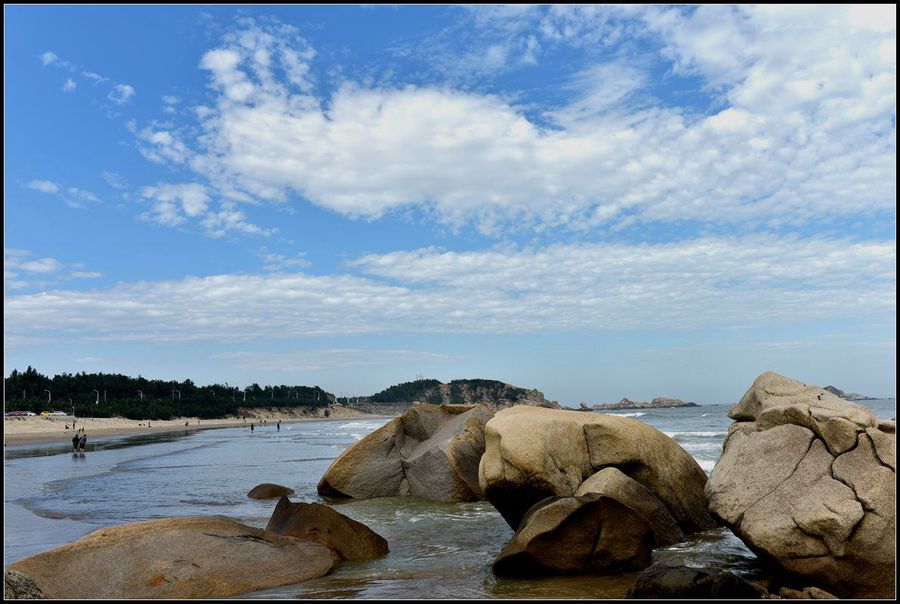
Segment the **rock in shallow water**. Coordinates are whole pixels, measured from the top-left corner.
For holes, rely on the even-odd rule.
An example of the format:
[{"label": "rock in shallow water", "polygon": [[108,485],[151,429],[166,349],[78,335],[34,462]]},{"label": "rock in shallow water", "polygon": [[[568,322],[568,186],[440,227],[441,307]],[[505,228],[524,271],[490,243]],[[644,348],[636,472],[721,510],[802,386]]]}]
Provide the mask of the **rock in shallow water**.
[{"label": "rock in shallow water", "polygon": [[230,596],[253,590],[295,583],[327,574],[333,564],[331,552],[323,546],[247,526],[223,517],[182,517],[138,522],[100,529],[72,543],[16,562],[9,568],[32,577],[46,596],[53,599],[146,598],[210,598]]},{"label": "rock in shallow water", "polygon": [[336,497],[368,498],[413,495],[439,501],[475,501],[484,498],[478,479],[478,463],[484,451],[484,426],[493,413],[482,405],[433,405],[424,403],[415,406],[401,416],[392,420],[348,449],[332,463],[318,484],[319,495]]},{"label": "rock in shallow water", "polygon": [[314,503],[292,502],[286,497],[281,497],[265,529],[281,535],[313,541],[329,548],[339,560],[357,560],[377,558],[389,553],[388,542],[365,525],[350,518],[325,505]]},{"label": "rock in shallow water", "polygon": [[893,435],[879,429],[879,421],[866,407],[841,400],[826,390],[771,373],[762,374],[729,414],[740,426],[729,431],[722,454],[713,471],[707,486],[710,511],[728,525],[753,551],[790,572],[824,586],[841,597],[893,597],[895,576],[895,487]]},{"label": "rock in shallow water", "polygon": [[283,486],[271,483],[263,483],[253,488],[248,494],[248,498],[259,499],[264,499],[277,498],[290,495],[294,493],[294,490]]},{"label": "rock in shallow water", "polygon": [[532,505],[548,496],[573,496],[586,479],[604,468],[614,467],[644,487],[661,502],[684,533],[712,528],[717,525],[707,512],[704,492],[707,476],[693,458],[669,437],[652,427],[631,418],[592,413],[524,407],[515,407],[498,412],[485,426],[485,453],[479,466],[479,478],[486,497],[513,528],[517,528],[524,514]]},{"label": "rock in shallow water", "polygon": [[751,583],[726,570],[695,568],[680,566],[654,566],[640,573],[634,585],[629,591],[626,597],[632,599],[664,599],[668,598],[687,599],[714,598],[720,599],[759,598],[762,592]]},{"label": "rock in shallow water", "polygon": [[499,576],[531,576],[543,574],[611,573],[644,568],[649,564],[654,541],[652,528],[637,512],[611,498],[594,493],[576,497],[550,497],[533,506],[523,518],[519,529],[505,546],[493,564],[493,572]]}]

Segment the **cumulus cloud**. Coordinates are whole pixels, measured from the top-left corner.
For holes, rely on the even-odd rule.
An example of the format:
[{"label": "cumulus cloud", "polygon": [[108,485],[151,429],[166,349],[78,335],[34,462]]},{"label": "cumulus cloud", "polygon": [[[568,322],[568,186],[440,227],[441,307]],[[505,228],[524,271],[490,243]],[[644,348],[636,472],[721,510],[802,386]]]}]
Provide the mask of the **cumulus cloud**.
[{"label": "cumulus cloud", "polygon": [[43,65],[46,66],[51,64],[57,61],[58,57],[53,52],[47,51],[42,54],[40,58]]},{"label": "cumulus cloud", "polygon": [[[645,69],[619,60],[582,70],[580,91],[569,103],[544,112],[550,127],[529,118],[524,109],[501,97],[432,86],[368,87],[346,82],[325,100],[311,95],[311,86],[293,86],[285,79],[287,48],[272,32],[255,24],[228,36],[225,44],[204,54],[200,62],[218,98],[206,111],[194,152],[174,149],[169,160],[186,163],[234,201],[251,198],[281,203],[295,195],[350,217],[375,219],[400,208],[420,207],[455,227],[471,222],[487,233],[499,233],[505,223],[538,229],[553,227],[584,229],[604,225],[622,229],[639,222],[699,221],[706,224],[778,227],[894,211],[895,61],[883,48],[894,40],[893,28],[864,19],[853,22],[854,8],[723,7],[618,9],[614,20],[607,9],[590,12],[607,38],[627,28],[657,41],[676,71],[701,76],[728,101],[712,115],[694,115],[643,94],[649,81]],[[567,25],[565,12],[550,11],[543,35],[576,38],[590,35]],[[158,132],[162,150],[176,145]],[[720,52],[725,39],[731,52]]]},{"label": "cumulus cloud", "polygon": [[141,192],[141,196],[152,201],[153,207],[151,212],[142,216],[147,220],[168,226],[173,226],[183,223],[187,217],[196,217],[205,214],[208,208],[210,198],[206,187],[197,183],[169,184],[159,183],[154,186],[144,187]]},{"label": "cumulus cloud", "polygon": [[107,98],[117,105],[122,105],[128,102],[132,96],[136,93],[132,86],[125,84],[116,84],[108,94]]},{"label": "cumulus cloud", "polygon": [[824,320],[883,318],[895,310],[895,243],[865,243],[825,239],[803,240],[756,236],[736,239],[708,238],[670,244],[642,245],[608,244],[560,245],[541,250],[489,250],[459,253],[428,249],[359,257],[351,266],[361,275],[313,275],[297,273],[222,275],[116,285],[108,289],[9,296],[6,301],[7,328],[13,339],[34,336],[82,340],[147,341],[248,340],[339,335],[410,333],[481,333],[512,334],[602,330],[769,327]]}]

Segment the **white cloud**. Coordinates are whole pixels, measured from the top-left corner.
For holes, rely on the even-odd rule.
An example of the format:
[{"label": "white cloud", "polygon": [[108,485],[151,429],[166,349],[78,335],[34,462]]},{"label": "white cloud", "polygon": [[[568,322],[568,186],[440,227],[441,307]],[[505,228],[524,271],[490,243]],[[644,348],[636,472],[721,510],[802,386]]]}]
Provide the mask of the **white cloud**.
[{"label": "white cloud", "polygon": [[101,175],[104,180],[112,187],[119,190],[128,189],[127,184],[123,177],[116,173],[107,171],[103,171]]},{"label": "white cloud", "polygon": [[22,289],[30,287],[50,287],[69,280],[101,277],[102,273],[91,271],[83,271],[71,270],[84,266],[80,263],[67,265],[52,257],[32,258],[32,252],[22,249],[4,248],[4,285],[10,289]]},{"label": "white cloud", "polygon": [[412,350],[331,349],[319,350],[283,351],[275,353],[250,351],[239,351],[213,354],[210,358],[226,361],[237,368],[259,371],[282,371],[286,372],[307,371],[315,371],[387,365],[391,363],[416,363],[444,361],[453,358],[443,354]]},{"label": "white cloud", "polygon": [[197,217],[206,213],[210,200],[207,188],[197,183],[171,184],[159,183],[157,185],[143,188],[141,192],[142,197],[153,201],[152,213],[146,215],[145,219],[167,226],[173,226],[183,223],[187,217]]},{"label": "white cloud", "polygon": [[76,82],[69,77],[65,82],[62,88],[63,92],[70,92],[75,90],[77,86]]},{"label": "white cloud", "polygon": [[[219,97],[204,121],[197,148],[173,153],[172,161],[184,161],[230,199],[254,198],[282,203],[295,193],[320,206],[353,217],[376,219],[393,210],[419,206],[454,227],[471,221],[485,233],[502,233],[507,222],[517,227],[586,229],[604,223],[619,229],[642,222],[687,220],[747,227],[797,225],[870,213],[893,212],[895,200],[895,61],[880,50],[894,39],[892,28],[871,28],[871,18],[853,26],[846,8],[806,8],[705,6],[694,9],[620,8],[550,9],[543,39],[580,40],[594,36],[607,42],[637,28],[642,36],[657,36],[678,72],[700,74],[728,101],[715,115],[693,115],[646,96],[647,71],[619,60],[581,71],[581,96],[545,114],[559,127],[548,128],[527,117],[524,109],[503,98],[439,87],[371,88],[346,83],[325,100],[292,89],[278,77],[278,37],[256,25],[231,35],[222,47],[207,52],[200,61]],[[487,54],[508,63],[508,56],[499,45]],[[526,11],[511,18],[534,22],[534,12]]]},{"label": "white cloud", "polygon": [[125,84],[116,84],[108,94],[107,98],[118,105],[122,105],[128,102],[131,97],[136,93],[132,86]]},{"label": "white cloud", "polygon": [[32,180],[27,186],[27,187],[41,192],[53,194],[58,193],[60,190],[59,185],[51,181],[41,180]]},{"label": "white cloud", "polygon": [[32,337],[80,340],[148,341],[251,340],[338,335],[419,333],[480,333],[511,334],[636,329],[769,328],[828,320],[880,320],[895,313],[896,244],[819,239],[810,240],[756,236],[736,239],[710,238],[659,245],[594,244],[553,246],[542,250],[493,250],[457,253],[429,249],[363,256],[352,265],[366,276],[291,273],[222,275],[125,284],[91,291],[54,291],[36,295],[7,296],[5,312],[9,337],[16,342]]},{"label": "white cloud", "polygon": [[43,65],[46,66],[51,64],[55,62],[58,58],[53,52],[47,51],[40,56]]},{"label": "white cloud", "polygon": [[190,150],[180,138],[177,132],[165,130],[156,130],[147,126],[138,133],[139,139],[149,144],[139,144],[139,150],[147,159],[156,163],[162,163],[171,162],[177,164],[182,164],[189,160],[192,154]]},{"label": "white cloud", "polygon": [[271,252],[265,247],[261,247],[256,251],[256,255],[263,261],[263,269],[269,271],[281,271],[299,268],[305,268],[311,266],[311,262],[305,258],[306,252],[297,253],[292,259],[281,254]]}]

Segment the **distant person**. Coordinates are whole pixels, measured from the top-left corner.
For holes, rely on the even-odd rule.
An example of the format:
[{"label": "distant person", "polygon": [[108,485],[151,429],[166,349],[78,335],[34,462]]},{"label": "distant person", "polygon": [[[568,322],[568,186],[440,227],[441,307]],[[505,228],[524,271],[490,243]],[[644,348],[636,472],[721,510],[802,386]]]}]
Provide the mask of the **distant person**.
[{"label": "distant person", "polygon": [[280,419],[277,423],[277,430],[280,431]]},{"label": "distant person", "polygon": [[72,437],[73,453],[74,454],[78,452],[79,439],[80,441],[78,434]]},{"label": "distant person", "polygon": [[79,441],[79,445],[80,453],[84,453],[85,452],[86,442],[87,439],[86,434],[82,434]]},{"label": "distant person", "polygon": [[65,430],[68,430],[69,428],[68,423],[66,423],[65,426]]},{"label": "distant person", "polygon": [[254,432],[254,425],[252,422],[250,428],[252,433],[253,430]]}]

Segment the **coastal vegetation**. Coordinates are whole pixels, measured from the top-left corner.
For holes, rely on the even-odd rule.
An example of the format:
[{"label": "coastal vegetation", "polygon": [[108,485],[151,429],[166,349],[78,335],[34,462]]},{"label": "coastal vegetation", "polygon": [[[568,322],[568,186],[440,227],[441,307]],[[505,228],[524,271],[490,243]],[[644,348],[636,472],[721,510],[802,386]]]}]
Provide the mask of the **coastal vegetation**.
[{"label": "coastal vegetation", "polygon": [[23,373],[14,369],[5,381],[5,411],[39,411],[58,409],[83,417],[105,417],[120,416],[132,419],[170,419],[177,417],[219,418],[237,414],[239,408],[254,407],[324,407],[334,402],[334,396],[317,386],[288,385],[264,386],[255,383],[242,390],[227,383],[199,386],[189,379],[182,381],[148,379],[141,376],[133,377],[120,374],[96,373],[64,373],[48,377],[29,366]]}]

